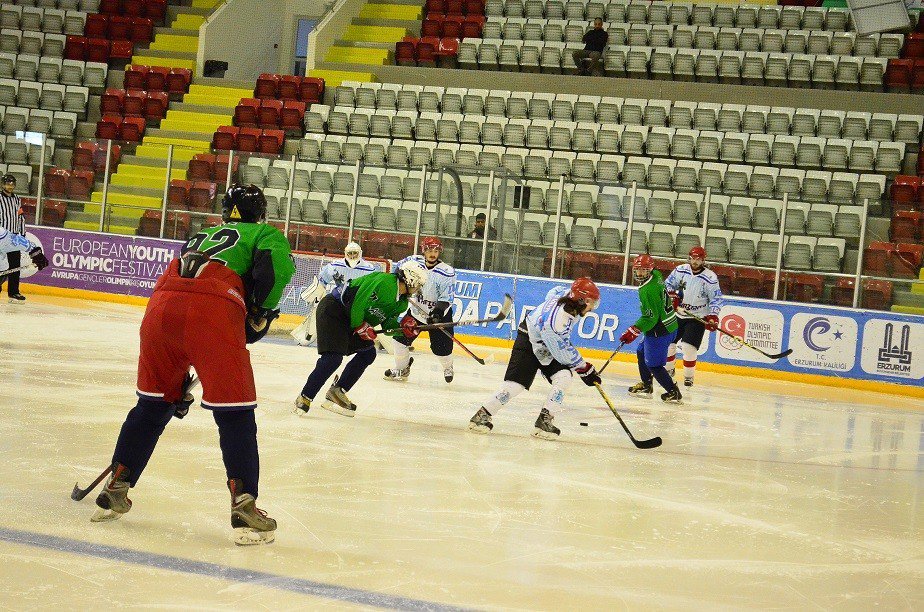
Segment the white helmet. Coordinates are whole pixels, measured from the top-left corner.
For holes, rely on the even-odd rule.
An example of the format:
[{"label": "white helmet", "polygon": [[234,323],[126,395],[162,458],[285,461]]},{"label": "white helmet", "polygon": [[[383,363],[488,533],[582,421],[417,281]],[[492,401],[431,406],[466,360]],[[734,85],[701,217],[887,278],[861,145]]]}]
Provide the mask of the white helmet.
[{"label": "white helmet", "polygon": [[398,278],[407,285],[409,293],[415,293],[421,289],[429,280],[429,272],[422,264],[415,260],[409,260],[401,264],[397,274]]},{"label": "white helmet", "polygon": [[346,262],[352,267],[356,265],[362,257],[362,248],[355,242],[350,242],[345,248],[344,254]]}]

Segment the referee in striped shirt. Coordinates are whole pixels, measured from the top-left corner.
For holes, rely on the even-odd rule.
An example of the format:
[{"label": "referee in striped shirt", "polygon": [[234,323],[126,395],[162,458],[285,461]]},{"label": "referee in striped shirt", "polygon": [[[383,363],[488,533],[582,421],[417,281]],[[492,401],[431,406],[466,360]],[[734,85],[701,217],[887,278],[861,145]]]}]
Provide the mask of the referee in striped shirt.
[{"label": "referee in striped shirt", "polygon": [[[15,194],[16,178],[11,174],[5,174],[0,181],[2,185],[2,191],[0,191],[0,226],[11,232],[25,236],[25,226],[20,197]],[[26,300],[19,290],[20,272],[15,272],[7,275],[0,276],[0,289],[4,281],[8,282],[8,295],[11,302],[22,302]],[[16,250],[7,254],[9,269],[19,268],[21,264],[21,251]]]}]

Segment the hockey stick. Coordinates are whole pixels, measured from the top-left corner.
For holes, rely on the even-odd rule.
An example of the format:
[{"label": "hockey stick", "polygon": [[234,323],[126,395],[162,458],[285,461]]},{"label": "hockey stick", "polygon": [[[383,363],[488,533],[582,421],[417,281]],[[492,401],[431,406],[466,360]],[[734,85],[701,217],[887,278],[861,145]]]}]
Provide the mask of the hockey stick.
[{"label": "hockey stick", "polygon": [[[110,465],[85,489],[79,488],[79,483],[75,483],[74,487],[71,493],[71,500],[79,501],[85,498],[89,493],[95,489],[106,476],[112,472],[113,467]],[[183,397],[193,389],[199,382],[198,376],[193,376],[183,390]]]},{"label": "hockey stick", "polygon": [[[746,342],[743,338],[726,331],[720,327],[716,327],[716,331],[733,339],[743,345],[748,347],[770,359],[776,360],[788,356],[793,352],[792,347],[778,354],[770,354],[755,346]],[[705,320],[687,311],[685,311],[689,316],[701,323],[707,325]]]},{"label": "hockey stick", "polygon": [[662,444],[662,440],[659,436],[646,440],[637,440],[628,428],[622,418],[616,410],[611,400],[604,391],[600,383],[595,383],[595,386],[611,411],[616,417],[624,430],[635,446],[640,449],[649,449],[658,447]]},{"label": "hockey stick", "polygon": [[[448,337],[464,351],[481,365],[485,365],[486,361],[475,354],[464,344],[448,331],[444,328],[439,328],[439,331]],[[409,303],[413,306],[420,312],[426,314],[422,305],[415,300],[409,298]]]},{"label": "hockey stick", "polygon": [[11,274],[24,270],[35,267],[37,267],[32,264],[27,264],[29,265],[20,266],[16,268],[7,269],[7,270],[0,271],[0,276]]},{"label": "hockey stick", "polygon": [[513,304],[513,299],[509,294],[505,294],[503,303],[500,312],[495,316],[488,318],[473,320],[464,320],[430,324],[426,324],[418,327],[419,331],[427,331],[444,328],[454,328],[460,326],[478,325],[487,323],[498,322],[505,320],[509,314]]},{"label": "hockey stick", "polygon": [[608,357],[602,367],[598,370],[598,374],[602,374],[611,361],[615,356],[621,349],[625,344],[623,341],[618,346]]}]

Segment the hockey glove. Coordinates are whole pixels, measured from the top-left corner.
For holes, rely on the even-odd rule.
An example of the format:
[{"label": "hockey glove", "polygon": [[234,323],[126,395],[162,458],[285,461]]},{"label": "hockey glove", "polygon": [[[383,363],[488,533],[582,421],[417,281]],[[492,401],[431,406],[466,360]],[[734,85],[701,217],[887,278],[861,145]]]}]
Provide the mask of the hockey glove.
[{"label": "hockey glove", "polygon": [[442,301],[438,301],[429,315],[428,315],[426,323],[431,324],[438,323],[442,321],[445,314],[451,306],[448,302]]},{"label": "hockey glove", "polygon": [[671,300],[673,308],[675,311],[679,309],[681,304],[681,300],[680,296],[677,292],[669,291],[668,296]]},{"label": "hockey glove", "polygon": [[269,331],[271,322],[279,315],[279,310],[273,310],[251,305],[245,323],[245,328],[246,344],[254,343],[262,339]]},{"label": "hockey glove", "polygon": [[575,370],[580,376],[585,385],[589,386],[593,386],[602,382],[602,380],[594,365],[588,362],[586,362]]},{"label": "hockey glove", "polygon": [[42,251],[41,247],[35,247],[29,251],[29,255],[31,259],[33,265],[35,265],[40,271],[49,265],[49,261]]},{"label": "hockey glove", "polygon": [[353,330],[357,335],[361,339],[369,341],[373,341],[376,339],[377,335],[375,331],[367,322],[362,322],[364,323]]},{"label": "hockey glove", "polygon": [[183,418],[187,415],[191,405],[194,403],[195,399],[189,391],[189,390],[192,385],[192,376],[188,372],[184,378],[183,389],[184,397],[170,405],[174,410],[174,416],[179,419]]},{"label": "hockey glove", "polygon": [[636,340],[641,334],[641,330],[634,325],[628,328],[620,337],[620,342],[626,344],[630,344]]},{"label": "hockey glove", "polygon": [[412,315],[408,313],[401,319],[400,323],[401,329],[405,337],[412,340],[417,338],[420,334],[419,323]]},{"label": "hockey glove", "polygon": [[705,326],[707,330],[712,331],[716,331],[719,326],[719,320],[716,314],[708,314],[704,319]]}]

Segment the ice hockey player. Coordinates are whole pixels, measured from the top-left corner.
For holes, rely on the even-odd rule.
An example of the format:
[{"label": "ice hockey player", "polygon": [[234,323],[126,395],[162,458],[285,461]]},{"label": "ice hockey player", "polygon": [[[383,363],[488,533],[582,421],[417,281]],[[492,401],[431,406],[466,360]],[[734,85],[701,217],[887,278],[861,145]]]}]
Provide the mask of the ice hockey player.
[{"label": "ice hockey player", "polygon": [[[451,321],[455,287],[456,274],[454,268],[439,259],[444,247],[437,237],[427,237],[422,242],[422,255],[412,255],[402,260],[398,265],[408,261],[415,261],[425,266],[429,273],[429,281],[423,289],[419,300],[410,299],[410,314],[421,323],[431,324]],[[431,350],[438,358],[443,369],[444,380],[448,383],[454,378],[452,350],[453,352],[452,327],[444,331],[433,330],[429,333]],[[395,367],[385,371],[384,379],[395,381],[407,381],[413,360],[408,349],[415,339],[406,337],[397,337],[394,347]]]},{"label": "ice hockey player", "polygon": [[346,395],[376,358],[374,342],[378,333],[373,328],[378,325],[394,334],[414,338],[419,334],[418,321],[408,314],[400,316],[408,310],[408,297],[418,293],[428,282],[429,272],[417,261],[406,261],[396,268],[395,272],[377,272],[352,280],[336,288],[322,299],[317,309],[317,337],[319,358],[295,403],[295,414],[307,415],[313,400],[322,387],[338,368],[346,355],[354,355],[345,367],[340,377],[335,379],[327,391],[322,407],[345,416],[354,416],[357,408]]},{"label": "ice hockey player", "polygon": [[473,432],[488,433],[493,427],[492,416],[515,396],[530,388],[538,370],[551,383],[551,389],[535,423],[534,436],[553,441],[561,431],[555,426],[553,413],[561,409],[565,393],[572,382],[572,370],[578,374],[586,385],[591,386],[602,381],[593,364],[584,360],[572,343],[570,338],[575,322],[598,307],[600,300],[600,291],[589,277],[582,277],[575,280],[570,287],[558,286],[549,291],[544,302],[535,309],[520,323],[502,386],[485,405],[480,408],[470,420],[469,427]]},{"label": "ice hockey player", "polygon": [[379,272],[383,270],[378,263],[370,262],[362,258],[362,250],[356,242],[351,242],[346,245],[343,259],[339,259],[324,265],[317,276],[310,285],[301,292],[301,298],[307,303],[308,311],[303,322],[291,332],[297,343],[303,346],[309,345],[316,334],[316,308],[322,298],[336,287],[354,278],[360,277],[373,272]]},{"label": "ice hockey player", "polygon": [[256,507],[259,479],[259,459],[255,418],[256,396],[252,367],[246,346],[263,338],[279,311],[275,309],[294,271],[288,241],[278,229],[265,223],[266,199],[258,186],[233,185],[222,200],[222,224],[201,230],[183,246],[181,257],[174,259],[157,282],[141,324],[137,388],[138,402],[124,420],[112,457],[112,474],[96,501],[98,507],[92,521],[115,520],[132,509],[128,491],[140,478],[167,423],[175,416],[183,419],[194,399],[188,392],[190,364],[202,382],[202,406],[211,411],[216,424],[231,497],[231,523],[236,544],[242,545],[273,542],[276,522]]},{"label": "ice hockey player", "polygon": [[[706,330],[715,331],[719,324],[718,316],[723,302],[717,274],[705,266],[706,252],[703,247],[697,246],[690,250],[687,264],[682,264],[671,272],[665,282],[668,294],[673,300],[678,320],[678,327],[675,341],[669,345],[667,366],[668,372],[673,378],[676,361],[675,356],[679,345],[682,356],[684,371],[684,385],[692,388],[698,352]],[[704,320],[705,324],[690,316],[691,314]]]},{"label": "ice hockey player", "polygon": [[675,338],[677,327],[676,316],[671,298],[667,294],[661,273],[654,269],[654,262],[649,254],[640,254],[633,260],[633,273],[635,281],[640,284],[639,295],[641,306],[641,317],[620,336],[621,343],[630,344],[644,333],[644,338],[637,350],[638,365],[641,381],[630,388],[628,393],[641,397],[651,397],[653,392],[652,377],[656,378],[666,392],[660,396],[664,402],[681,403],[682,395],[665,367],[667,360],[668,348]]},{"label": "ice hockey player", "polygon": [[44,254],[42,248],[34,244],[22,235],[10,232],[4,228],[0,226],[0,255],[4,255],[0,259],[0,279],[2,279],[5,271],[9,270],[6,254],[18,251],[28,253],[31,259],[32,264],[41,270],[49,265],[48,259]]}]

